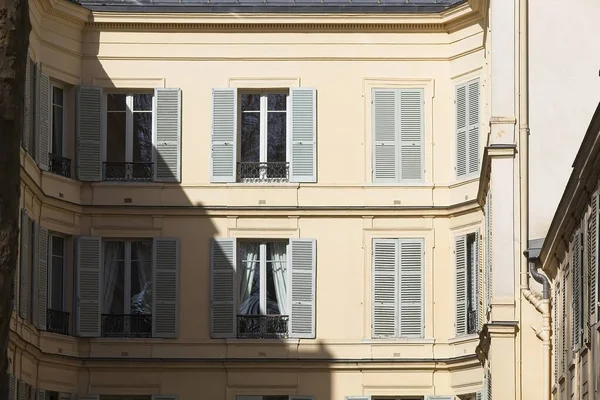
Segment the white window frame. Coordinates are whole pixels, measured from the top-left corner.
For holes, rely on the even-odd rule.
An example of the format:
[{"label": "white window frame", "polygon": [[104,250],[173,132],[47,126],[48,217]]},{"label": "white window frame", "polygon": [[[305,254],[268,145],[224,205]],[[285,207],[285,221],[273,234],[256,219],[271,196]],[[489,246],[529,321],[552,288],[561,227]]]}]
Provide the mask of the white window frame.
[{"label": "white window frame", "polygon": [[[247,89],[240,90],[238,94],[238,111],[237,109],[239,123],[237,135],[238,139],[237,157],[240,161],[242,151],[241,140],[243,120],[242,116],[244,113],[241,100],[242,95],[246,95],[251,94],[260,96],[260,108],[259,112],[260,118],[260,134],[259,163],[267,163],[268,135],[267,125],[268,117],[268,100],[267,95],[272,94],[286,94],[286,108],[285,112],[286,116],[286,162],[290,161],[290,145],[289,141],[291,124],[290,117],[291,98],[289,88],[283,88],[281,89],[273,89],[267,90],[261,89],[257,90]],[[280,113],[283,111],[273,111]],[[257,112],[255,111],[247,111],[250,112]]]},{"label": "white window frame", "polygon": [[[241,258],[239,250],[242,243],[259,243],[259,260],[260,276],[259,289],[260,301],[259,306],[261,315],[267,315],[267,275],[266,271],[267,265],[267,243],[276,242],[284,242],[287,240],[286,249],[286,266],[289,272],[290,264],[290,244],[289,239],[281,239],[274,238],[272,239],[238,239],[238,254],[235,256],[238,257],[238,262],[240,266],[245,264]],[[236,290],[236,298],[238,298],[236,308],[236,314],[239,314],[240,306],[239,293],[241,273],[241,267],[240,272],[236,275],[236,284],[234,290]],[[288,297],[285,302],[289,303],[289,294],[292,286],[288,286]]]},{"label": "white window frame", "polygon": [[[48,275],[47,296],[48,308],[58,311],[65,311],[66,305],[66,295],[65,295],[67,271],[66,270],[66,236],[52,232],[49,236],[48,267]],[[54,238],[60,238],[63,240],[62,273],[63,279],[62,286],[61,305],[60,310],[50,307],[54,304],[52,304],[53,292],[52,294],[53,286],[53,260],[54,256],[53,251],[53,242]]]},{"label": "white window frame", "polygon": [[[106,242],[124,242],[124,298],[124,307],[122,315],[130,315],[131,311],[131,265],[132,261],[131,254],[131,246],[132,242],[138,241],[151,240],[151,238],[129,238],[125,239],[121,238],[103,238],[102,243],[102,253],[101,257],[102,261],[102,269],[100,272],[102,278],[104,276],[105,260],[104,256],[105,252]],[[102,306],[101,315],[114,315],[108,313]],[[104,298],[104,293],[102,290],[101,296]],[[151,251],[154,252],[154,244]],[[102,283],[101,287],[104,288],[104,284]]]},{"label": "white window frame", "polygon": [[[105,91],[102,98],[102,106],[101,110],[102,118],[102,161],[107,163],[108,147],[107,133],[108,119],[108,115],[110,112],[107,107],[107,100],[109,95],[117,94],[126,96],[126,108],[125,112],[126,116],[126,130],[125,163],[133,163],[133,116],[134,112],[133,107],[133,96],[140,94],[152,94],[154,97],[154,92],[146,89],[140,89],[131,91],[133,90],[122,91],[116,90],[108,92]],[[151,113],[154,120],[156,110],[155,109],[155,101],[153,101]],[[151,137],[154,147],[154,140],[155,134],[153,125],[152,129],[153,129]],[[153,153],[153,157],[150,162],[154,163],[154,150]]]},{"label": "white window frame", "polygon": [[50,103],[50,110],[49,114],[50,126],[49,150],[52,154],[54,134],[54,88],[59,88],[62,92],[62,125],[62,130],[61,134],[62,140],[61,153],[60,157],[65,157],[66,147],[66,129],[65,125],[66,119],[66,102],[65,88],[62,84],[55,81],[50,81],[50,97],[49,101]]}]

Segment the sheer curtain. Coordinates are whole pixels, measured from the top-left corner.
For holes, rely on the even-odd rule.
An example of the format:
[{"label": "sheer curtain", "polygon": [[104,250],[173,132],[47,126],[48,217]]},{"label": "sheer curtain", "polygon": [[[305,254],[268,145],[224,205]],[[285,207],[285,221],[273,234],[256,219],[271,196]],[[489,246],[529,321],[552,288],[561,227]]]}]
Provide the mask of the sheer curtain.
[{"label": "sheer curtain", "polygon": [[[131,279],[132,285],[131,296],[131,314],[152,314],[152,246],[150,241],[132,242],[132,274]],[[134,280],[137,280],[136,284],[134,284]]]},{"label": "sheer curtain", "polygon": [[123,282],[119,282],[119,276],[121,275],[122,261],[122,256],[124,252],[123,246],[123,242],[105,242],[104,247],[104,260],[103,283],[103,313],[108,314],[120,314],[124,313],[123,304],[118,304],[121,299],[115,298],[117,287]]},{"label": "sheer curtain", "polygon": [[256,315],[260,314],[260,297],[258,291],[253,289],[255,286],[255,279],[259,279],[260,274],[259,267],[259,256],[258,247],[255,243],[241,246],[242,254],[240,277],[240,314],[245,315]]},{"label": "sheer curtain", "polygon": [[287,293],[287,243],[281,242],[274,242],[272,245],[272,262],[273,280],[276,294],[277,304],[280,315],[288,315]]}]

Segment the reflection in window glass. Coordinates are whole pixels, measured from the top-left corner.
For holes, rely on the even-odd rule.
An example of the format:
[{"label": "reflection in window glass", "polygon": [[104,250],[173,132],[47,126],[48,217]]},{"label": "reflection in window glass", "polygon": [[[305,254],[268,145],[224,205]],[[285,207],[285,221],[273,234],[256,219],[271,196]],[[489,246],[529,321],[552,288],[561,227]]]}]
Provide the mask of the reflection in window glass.
[{"label": "reflection in window glass", "polygon": [[51,142],[52,146],[51,151],[53,155],[62,156],[63,150],[64,110],[64,96],[63,89],[52,85],[52,131],[51,133],[52,137]]}]

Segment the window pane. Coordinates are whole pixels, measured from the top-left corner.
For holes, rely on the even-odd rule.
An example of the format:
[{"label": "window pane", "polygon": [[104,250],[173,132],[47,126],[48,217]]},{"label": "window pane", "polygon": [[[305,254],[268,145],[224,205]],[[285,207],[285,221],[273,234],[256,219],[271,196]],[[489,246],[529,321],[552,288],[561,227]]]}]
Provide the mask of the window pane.
[{"label": "window pane", "polygon": [[152,144],[152,113],[148,112],[134,112],[133,117],[133,162],[152,162],[152,153],[153,149]]},{"label": "window pane", "polygon": [[242,94],[241,97],[241,110],[244,111],[259,111],[260,109],[260,95],[258,94]]},{"label": "window pane", "polygon": [[241,162],[259,162],[260,158],[260,113],[242,113],[242,120],[241,143]]},{"label": "window pane", "polygon": [[275,110],[280,111],[284,111],[286,110],[287,100],[287,95],[285,94],[269,94],[267,97],[267,103],[268,103],[267,107],[268,111],[273,111]]},{"label": "window pane", "polygon": [[125,162],[126,140],[126,113],[109,112],[111,113],[107,113],[107,152],[106,157],[108,162],[113,162],[120,163]]},{"label": "window pane", "polygon": [[254,242],[241,242],[239,246],[240,252],[240,268],[238,273],[240,306],[239,313],[243,315],[260,315],[260,276],[259,243]]},{"label": "window pane", "polygon": [[63,272],[64,260],[62,257],[52,256],[52,274],[51,291],[50,308],[54,310],[63,311],[63,287],[64,277]]},{"label": "window pane", "polygon": [[287,242],[275,242],[271,243],[267,243],[267,314],[276,315],[288,315],[287,298],[287,253],[286,255],[287,246]]},{"label": "window pane", "polygon": [[63,140],[63,110],[62,106],[54,105],[52,109],[52,147],[51,152],[55,155],[62,156]]},{"label": "window pane", "polygon": [[152,111],[153,103],[153,94],[134,94],[133,97],[134,106],[133,110],[136,111]]},{"label": "window pane", "polygon": [[124,242],[105,242],[104,251],[103,295],[102,302],[103,300],[102,309],[104,314],[113,314],[120,315],[124,313],[124,263],[125,249]]},{"label": "window pane", "polygon": [[107,110],[110,111],[126,111],[126,95],[124,94],[107,94]]},{"label": "window pane", "polygon": [[63,89],[53,86],[52,91],[52,101],[54,105],[64,106],[63,105]]},{"label": "window pane", "polygon": [[152,240],[146,240],[144,241],[136,241],[132,242],[131,249],[131,315],[152,314]]},{"label": "window pane", "polygon": [[274,112],[272,113],[268,113],[267,126],[268,137],[267,140],[267,162],[286,162],[286,113],[282,112]]},{"label": "window pane", "polygon": [[52,255],[61,257],[64,256],[64,241],[63,237],[53,236],[51,240],[52,242]]}]

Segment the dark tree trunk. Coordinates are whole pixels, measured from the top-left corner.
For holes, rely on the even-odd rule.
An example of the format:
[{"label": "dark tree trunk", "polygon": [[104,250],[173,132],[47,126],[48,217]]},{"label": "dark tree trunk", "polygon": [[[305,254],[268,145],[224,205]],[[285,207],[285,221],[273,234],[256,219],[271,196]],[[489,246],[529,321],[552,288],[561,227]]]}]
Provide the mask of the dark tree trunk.
[{"label": "dark tree trunk", "polygon": [[17,262],[20,183],[20,141],[22,129],[25,82],[25,71],[28,51],[30,27],[28,0],[0,0],[0,400],[8,400],[8,355],[7,357],[10,320],[12,312],[13,282]]}]

